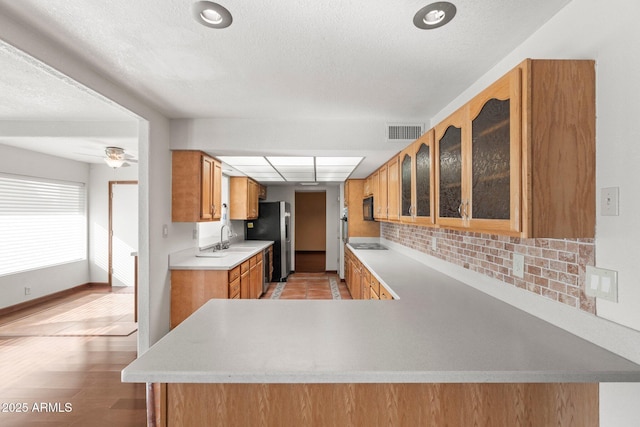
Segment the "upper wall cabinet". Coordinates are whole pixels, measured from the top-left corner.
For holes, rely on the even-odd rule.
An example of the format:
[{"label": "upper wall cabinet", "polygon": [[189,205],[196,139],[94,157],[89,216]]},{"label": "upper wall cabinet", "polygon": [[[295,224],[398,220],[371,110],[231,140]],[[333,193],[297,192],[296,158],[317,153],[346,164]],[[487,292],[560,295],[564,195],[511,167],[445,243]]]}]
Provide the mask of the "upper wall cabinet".
[{"label": "upper wall cabinet", "polygon": [[229,218],[232,220],[245,220],[258,218],[258,210],[260,186],[257,182],[247,177],[230,177],[230,201]]},{"label": "upper wall cabinet", "polygon": [[467,190],[463,186],[467,172],[464,166],[467,155],[467,135],[468,131],[466,111],[463,107],[435,127],[434,134],[437,160],[436,175],[436,185],[438,197],[438,203],[436,208],[437,223],[443,226],[464,227],[466,218],[465,211],[468,207]]},{"label": "upper wall cabinet", "polygon": [[481,93],[455,113],[435,127],[436,150],[438,159],[436,177],[438,200],[437,222],[444,226],[469,228],[474,231],[490,232],[525,237],[568,238],[593,237],[595,230],[595,66],[593,61],[527,60]]},{"label": "upper wall cabinet", "polygon": [[377,184],[374,184],[373,203],[374,201],[374,219],[379,220],[387,220],[388,216],[388,179],[387,164],[383,164],[373,175],[373,179],[377,181]]},{"label": "upper wall cabinet", "polygon": [[387,164],[387,220],[392,221],[398,221],[400,218],[400,170],[399,155],[395,155]]},{"label": "upper wall cabinet", "polygon": [[433,189],[435,168],[433,166],[433,130],[430,130],[400,153],[400,191],[401,221],[407,223],[425,224],[429,225],[434,223],[433,209],[434,201],[434,193]]},{"label": "upper wall cabinet", "polygon": [[200,151],[172,151],[172,222],[200,222],[221,220],[221,192],[222,170],[221,163],[212,157]]},{"label": "upper wall cabinet", "polygon": [[590,60],[526,60],[433,128],[418,140],[384,165],[369,178],[374,197],[376,220],[393,221],[397,219],[394,204],[397,196],[401,222],[409,223],[434,224],[438,226],[528,238],[592,238],[595,234],[595,62]]}]

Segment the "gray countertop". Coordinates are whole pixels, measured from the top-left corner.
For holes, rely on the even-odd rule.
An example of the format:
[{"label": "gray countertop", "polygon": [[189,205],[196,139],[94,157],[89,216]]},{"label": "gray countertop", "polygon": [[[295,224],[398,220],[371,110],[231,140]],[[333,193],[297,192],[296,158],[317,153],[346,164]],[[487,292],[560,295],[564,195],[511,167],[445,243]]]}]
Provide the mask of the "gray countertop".
[{"label": "gray countertop", "polygon": [[460,282],[396,251],[354,251],[355,255],[401,299],[391,301],[355,300],[211,300],[122,371],[122,379],[126,382],[238,383],[489,382],[640,382],[640,366],[542,320]]},{"label": "gray countertop", "polygon": [[195,256],[199,251],[195,248],[190,249],[174,254],[170,255],[169,266],[170,270],[229,270],[239,265],[246,260],[267,248],[275,242],[271,241],[252,241],[254,240],[231,244],[230,249],[218,251],[221,254],[225,254],[225,256],[220,258],[202,257]]}]

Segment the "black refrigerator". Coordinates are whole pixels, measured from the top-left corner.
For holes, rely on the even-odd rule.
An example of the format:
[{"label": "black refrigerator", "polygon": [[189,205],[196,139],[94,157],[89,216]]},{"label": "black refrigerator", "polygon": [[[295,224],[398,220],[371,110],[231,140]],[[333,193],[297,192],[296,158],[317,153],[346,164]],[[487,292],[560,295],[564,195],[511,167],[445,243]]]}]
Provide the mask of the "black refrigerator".
[{"label": "black refrigerator", "polygon": [[291,270],[291,254],[290,203],[283,201],[276,202],[261,202],[259,205],[259,214],[258,219],[245,221],[245,232],[246,240],[269,240],[274,241],[273,262],[273,274],[272,281],[285,281]]}]

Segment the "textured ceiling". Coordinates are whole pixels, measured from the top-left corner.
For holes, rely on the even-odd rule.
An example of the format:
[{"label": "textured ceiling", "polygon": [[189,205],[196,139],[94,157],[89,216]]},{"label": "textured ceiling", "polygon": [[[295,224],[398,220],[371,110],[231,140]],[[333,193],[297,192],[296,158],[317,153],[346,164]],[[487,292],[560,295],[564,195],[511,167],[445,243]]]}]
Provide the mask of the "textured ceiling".
[{"label": "textured ceiling", "polygon": [[570,0],[456,0],[457,14],[449,25],[433,31],[419,30],[412,25],[413,15],[428,2],[418,1],[391,2],[384,0],[323,2],[315,0],[283,1],[219,1],[234,15],[231,27],[221,30],[210,29],[195,22],[191,12],[192,0],[113,0],[97,2],[82,0],[0,0],[0,7],[13,12],[27,23],[69,47],[113,79],[141,95],[170,117],[263,117],[407,120],[426,121],[565,5]]},{"label": "textured ceiling", "polygon": [[[197,24],[191,13],[192,0],[116,0],[88,2],[84,0],[0,0],[0,11],[65,46],[110,79],[129,89],[170,118],[223,118],[329,120],[362,120],[428,123],[432,117],[571,0],[456,0],[457,14],[449,25],[430,32],[413,27],[413,15],[430,1],[391,2],[380,0],[358,1],[219,1],[234,15],[231,27],[219,31]],[[0,142],[80,160],[72,154],[83,150],[100,155],[105,145],[119,145],[136,152],[136,136],[118,140],[123,135],[90,135],[64,138],[63,121],[136,121],[130,114],[27,57],[0,45],[1,90],[0,120],[58,121],[60,125],[51,135],[0,135]],[[304,155],[314,155],[316,148],[300,140],[298,148],[308,150]],[[369,160],[391,154],[362,152]]]}]

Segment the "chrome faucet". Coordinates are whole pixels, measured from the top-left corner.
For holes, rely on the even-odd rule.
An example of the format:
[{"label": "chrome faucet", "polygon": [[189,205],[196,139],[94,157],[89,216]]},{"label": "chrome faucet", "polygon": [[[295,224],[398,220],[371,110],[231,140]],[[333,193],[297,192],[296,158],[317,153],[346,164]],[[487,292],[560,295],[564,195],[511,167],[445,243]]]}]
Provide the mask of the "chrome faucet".
[{"label": "chrome faucet", "polygon": [[[230,247],[229,232],[231,229],[228,224],[223,224],[221,228],[220,243],[220,248],[223,249],[227,249]],[[227,239],[225,242],[223,239],[224,232],[225,226],[228,230],[227,235]]]}]

